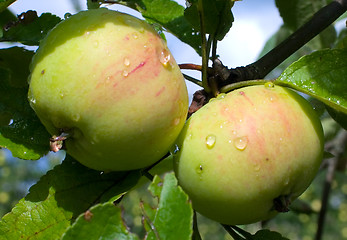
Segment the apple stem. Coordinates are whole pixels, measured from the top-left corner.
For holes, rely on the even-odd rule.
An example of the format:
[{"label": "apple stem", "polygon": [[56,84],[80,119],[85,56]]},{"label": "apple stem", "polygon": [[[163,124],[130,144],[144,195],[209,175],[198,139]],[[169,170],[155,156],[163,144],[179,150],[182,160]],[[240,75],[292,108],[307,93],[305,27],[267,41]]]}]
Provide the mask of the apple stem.
[{"label": "apple stem", "polygon": [[169,152],[167,153],[160,159],[150,166],[146,168],[142,169],[142,171],[141,171],[143,176],[147,177],[150,181],[153,181],[154,178],[152,174],[149,173],[149,171],[163,160],[171,155],[170,154]]},{"label": "apple stem", "polygon": [[60,132],[62,133],[58,136],[54,135],[50,138],[50,150],[54,152],[57,152],[63,148],[64,142],[66,139],[70,137],[70,134],[65,132]]}]

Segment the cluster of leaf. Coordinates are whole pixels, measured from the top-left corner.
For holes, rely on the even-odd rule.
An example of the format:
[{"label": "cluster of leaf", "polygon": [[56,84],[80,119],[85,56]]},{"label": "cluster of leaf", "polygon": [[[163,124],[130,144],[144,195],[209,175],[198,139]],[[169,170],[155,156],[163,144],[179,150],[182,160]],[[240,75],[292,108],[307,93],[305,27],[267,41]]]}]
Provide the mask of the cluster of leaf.
[{"label": "cluster of leaf", "polygon": [[[173,173],[166,174],[163,180],[156,175],[147,189],[156,200],[155,204],[145,201],[140,202],[142,236],[131,232],[123,220],[124,214],[120,203],[124,195],[144,185],[144,170],[127,172],[103,173],[89,169],[81,165],[69,156],[62,163],[47,173],[30,189],[30,193],[15,206],[12,211],[3,217],[0,223],[0,239],[138,239],[143,236],[147,239],[200,239],[197,229],[194,225],[194,214],[187,196],[178,185]],[[15,157],[23,159],[38,159],[48,152],[49,136],[30,107],[27,98],[29,68],[30,60],[34,53],[19,47],[0,49],[0,147],[9,149]],[[347,111],[347,102],[345,78],[347,74],[347,64],[346,37],[338,37],[333,27],[329,28],[297,53],[294,58],[324,47],[339,46],[339,49],[319,51],[301,59],[286,69],[277,80],[278,84],[286,85],[313,96],[331,107],[342,125]],[[225,0],[189,0],[186,8],[171,0],[115,0],[114,3],[125,5],[139,11],[146,20],[173,34],[201,54],[202,44],[201,29],[215,40],[222,40],[234,21],[231,9],[235,1]],[[0,21],[3,27],[0,33],[0,41],[21,43],[27,45],[38,45],[40,41],[61,19],[49,13],[39,16],[31,10],[16,17],[6,7],[14,1],[0,1]],[[266,49],[270,49],[286,36],[291,33],[321,7],[325,2],[303,4],[303,1],[291,1],[277,0],[276,3],[284,20],[284,25],[276,35],[268,42]],[[245,232],[241,229],[228,227],[227,231],[236,239],[284,239],[278,233],[262,230],[253,235]],[[173,167],[158,166],[149,173],[154,175],[168,171]],[[96,1],[88,0],[89,7],[98,7],[105,1]]]}]

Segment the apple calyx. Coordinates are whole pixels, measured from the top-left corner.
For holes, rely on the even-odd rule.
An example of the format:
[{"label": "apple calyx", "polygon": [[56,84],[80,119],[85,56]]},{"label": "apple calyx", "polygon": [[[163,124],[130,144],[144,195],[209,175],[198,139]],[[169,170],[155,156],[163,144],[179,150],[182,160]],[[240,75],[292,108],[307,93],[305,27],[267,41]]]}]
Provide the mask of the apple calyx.
[{"label": "apple calyx", "polygon": [[273,200],[273,205],[274,203],[273,209],[277,211],[278,212],[288,212],[290,210],[289,207],[291,203],[290,195],[281,195]]},{"label": "apple calyx", "polygon": [[59,136],[53,135],[50,139],[50,150],[54,152],[58,152],[60,150],[64,147],[64,141],[71,136],[71,133],[63,132],[65,131],[61,130],[61,134]]}]

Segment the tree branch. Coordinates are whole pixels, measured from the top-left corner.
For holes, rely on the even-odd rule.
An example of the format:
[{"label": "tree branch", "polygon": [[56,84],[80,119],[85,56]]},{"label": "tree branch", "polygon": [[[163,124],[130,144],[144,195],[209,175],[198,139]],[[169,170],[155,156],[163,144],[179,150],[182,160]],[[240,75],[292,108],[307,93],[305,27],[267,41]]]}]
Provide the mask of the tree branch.
[{"label": "tree branch", "polygon": [[240,67],[229,70],[230,74],[229,77],[220,83],[223,86],[228,84],[247,80],[258,79],[262,79],[271,71],[308,42],[330,25],[347,10],[347,0],[336,0],[321,9],[305,24],[281,43],[257,61],[245,67]]},{"label": "tree branch", "polygon": [[317,230],[315,240],[321,240],[322,238],[325,220],[327,209],[328,211],[328,203],[332,185],[334,178],[335,172],[337,168],[339,160],[343,155],[347,144],[347,133],[345,130],[341,130],[337,137],[331,142],[327,144],[328,151],[332,153],[335,156],[329,160],[327,171],[322,195],[322,204],[321,209],[319,213]]}]

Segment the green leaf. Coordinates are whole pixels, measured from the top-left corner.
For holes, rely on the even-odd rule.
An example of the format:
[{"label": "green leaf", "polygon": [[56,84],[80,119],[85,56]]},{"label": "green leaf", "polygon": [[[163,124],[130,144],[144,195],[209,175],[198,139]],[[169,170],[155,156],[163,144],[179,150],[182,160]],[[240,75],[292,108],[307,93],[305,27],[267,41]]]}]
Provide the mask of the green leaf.
[{"label": "green leaf", "polygon": [[154,218],[151,212],[146,215],[145,220],[148,225],[151,226],[147,234],[146,239],[164,239],[168,240],[173,239],[173,240],[180,239],[180,240],[191,239],[193,231],[192,229],[193,219],[193,212],[191,204],[189,201],[188,197],[178,185],[174,173],[165,174],[164,182],[156,175],[152,183],[149,187],[149,189],[153,195],[158,197],[159,203]]},{"label": "green leaf", "polygon": [[[204,22],[205,28],[206,33],[214,36],[218,40],[222,40],[229,31],[231,27],[234,20],[231,10],[235,2],[228,0],[217,0],[213,1],[207,0],[202,0],[202,13],[200,13],[203,16],[202,21]],[[200,30],[200,24],[198,1],[190,1],[191,5],[185,10],[185,16],[188,20],[194,27],[196,30]]]},{"label": "green leaf", "polygon": [[101,5],[101,3],[97,1],[87,0],[87,8],[90,9],[96,9],[100,7]]},{"label": "green leaf", "polygon": [[4,11],[6,8],[14,2],[17,0],[0,0],[0,12]]},{"label": "green leaf", "polygon": [[49,151],[49,135],[30,106],[27,98],[28,86],[27,79],[29,75],[29,66],[33,53],[33,52],[17,47],[6,49],[1,49],[0,52],[0,134],[0,147],[8,148],[12,153],[14,157],[25,159],[38,159]]},{"label": "green leaf", "polygon": [[[296,30],[312,18],[313,15],[323,7],[327,5],[331,0],[314,1],[298,0],[293,0],[289,1],[285,0],[276,0],[276,5],[278,9],[283,20],[285,26],[294,31]],[[329,26],[329,27],[308,43],[308,44],[313,50],[320,49],[328,47],[332,47],[336,39],[336,32],[334,26]]]},{"label": "green leaf", "polygon": [[276,5],[278,9],[283,20],[284,24],[293,30],[295,30],[301,26],[305,23],[319,10],[330,2],[332,0],[311,1],[301,0],[293,0],[289,1],[285,0],[276,0]]},{"label": "green leaf", "polygon": [[6,9],[4,11],[0,12],[0,26],[3,28],[0,28],[0,39],[3,35],[3,30],[7,28],[7,24],[13,22],[17,20],[17,18],[10,10]]},{"label": "green leaf", "polygon": [[290,87],[307,94],[321,101],[330,107],[340,112],[347,114],[347,86],[346,82],[347,70],[347,49],[327,49],[318,51],[303,57],[289,66],[280,76],[275,82],[277,84]]},{"label": "green leaf", "polygon": [[96,203],[102,201],[110,201],[105,196],[116,196],[132,188],[137,182],[133,180],[141,178],[140,171],[125,172],[101,173],[83,166],[68,156],[63,163],[56,167],[41,178],[39,182],[30,188],[30,193],[13,208],[12,212],[5,215],[0,223],[0,235],[7,239],[60,239],[62,235],[75,219],[82,213],[86,211]]},{"label": "green leaf", "polygon": [[0,39],[3,43],[4,41],[11,42],[18,42],[22,43],[26,45],[39,45],[40,42],[54,26],[62,20],[57,16],[53,15],[49,13],[43,13],[39,18],[35,11],[30,10],[25,13],[23,13],[19,16],[17,21],[10,23],[6,25],[5,31],[3,31],[3,35]]},{"label": "green leaf", "polygon": [[283,237],[280,233],[272,231],[265,229],[261,230],[260,230],[254,234],[250,240],[290,240],[287,238]]},{"label": "green leaf", "polygon": [[331,108],[331,107],[328,106],[326,107],[329,114],[340,126],[346,130],[347,130],[347,114],[336,110]]},{"label": "green leaf", "polygon": [[94,239],[105,240],[109,239],[126,240],[132,240],[139,239],[136,235],[129,232],[123,221],[121,216],[122,212],[121,208],[117,207],[113,203],[107,202],[108,203],[100,204],[96,205],[86,212],[78,217],[74,224],[70,227],[64,235],[63,234],[62,240],[90,239]]},{"label": "green leaf", "polygon": [[117,1],[117,3],[125,5],[139,11],[146,20],[151,23],[158,23],[168,31],[185,43],[186,43],[195,49],[199,54],[201,43],[201,39],[197,32],[193,28],[193,27],[187,20],[184,16],[184,7],[180,5],[176,2],[172,0],[131,0],[127,1]]}]

